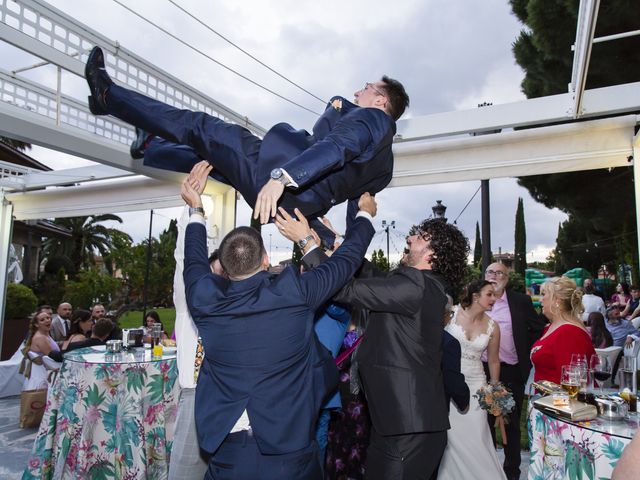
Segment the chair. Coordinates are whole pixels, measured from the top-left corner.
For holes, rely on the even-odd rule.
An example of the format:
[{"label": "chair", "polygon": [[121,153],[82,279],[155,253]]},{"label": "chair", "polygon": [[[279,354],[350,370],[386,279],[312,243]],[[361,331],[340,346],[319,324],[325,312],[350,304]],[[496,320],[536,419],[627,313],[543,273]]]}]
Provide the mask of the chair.
[{"label": "chair", "polygon": [[614,376],[617,370],[617,360],[619,355],[623,348],[619,346],[612,346],[605,348],[596,348],[595,351],[598,355],[603,355],[607,357],[612,370],[612,376],[602,384],[606,388],[611,387]]}]

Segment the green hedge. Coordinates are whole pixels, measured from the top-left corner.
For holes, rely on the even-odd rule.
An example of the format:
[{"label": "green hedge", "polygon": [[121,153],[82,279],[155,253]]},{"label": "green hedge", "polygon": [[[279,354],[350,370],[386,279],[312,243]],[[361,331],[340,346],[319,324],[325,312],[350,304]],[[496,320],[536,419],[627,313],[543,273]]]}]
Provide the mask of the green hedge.
[{"label": "green hedge", "polygon": [[27,318],[37,309],[38,300],[33,291],[25,285],[10,283],[7,287],[5,314],[5,319],[20,319]]}]

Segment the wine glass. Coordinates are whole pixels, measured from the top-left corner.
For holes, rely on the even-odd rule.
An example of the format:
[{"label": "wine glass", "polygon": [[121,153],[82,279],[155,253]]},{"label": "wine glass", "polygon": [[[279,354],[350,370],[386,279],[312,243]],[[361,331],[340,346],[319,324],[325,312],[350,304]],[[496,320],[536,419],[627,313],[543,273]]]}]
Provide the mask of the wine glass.
[{"label": "wine glass", "polygon": [[580,367],[573,365],[563,365],[561,369],[561,386],[568,394],[572,399],[576,396],[580,388],[580,384],[581,372]]},{"label": "wine glass", "polygon": [[595,354],[591,356],[590,364],[592,372],[594,377],[598,382],[600,389],[600,394],[603,394],[603,388],[602,386],[605,381],[611,377],[612,371],[611,364],[608,357],[605,355]]}]

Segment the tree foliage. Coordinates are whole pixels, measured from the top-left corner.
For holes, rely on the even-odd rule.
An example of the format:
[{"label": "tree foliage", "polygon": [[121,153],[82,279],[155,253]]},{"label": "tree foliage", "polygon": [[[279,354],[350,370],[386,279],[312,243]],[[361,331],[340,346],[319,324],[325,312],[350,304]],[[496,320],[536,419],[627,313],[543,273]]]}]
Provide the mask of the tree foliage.
[{"label": "tree foliage", "polygon": [[515,220],[514,267],[513,265],[514,271],[524,277],[527,266],[526,257],[526,229],[525,224],[523,200],[522,198],[518,198],[518,202]]},{"label": "tree foliage", "polygon": [[382,249],[380,249],[376,251],[376,250],[372,253],[371,262],[381,270],[385,271],[389,271],[390,267],[389,260],[385,255]]},{"label": "tree foliage", "polygon": [[96,269],[80,271],[75,280],[68,281],[66,287],[64,297],[66,301],[72,304],[74,308],[79,308],[88,309],[96,302],[104,304],[108,308],[117,291],[121,286],[121,282],[110,275],[102,272]]},{"label": "tree foliage", "polygon": [[[111,254],[104,261],[115,266],[117,274],[122,277],[122,287],[114,301],[113,306],[131,305],[138,307],[143,304],[143,298],[148,255],[149,241],[145,240],[134,245],[129,236],[114,236]],[[147,306],[173,306],[173,281],[175,269],[175,259],[174,254],[177,237],[177,224],[176,220],[171,220],[168,228],[161,232],[158,238],[152,237],[151,242],[151,258],[149,262],[149,280],[147,284]]]},{"label": "tree foliage", "polygon": [[482,258],[482,243],[479,224],[480,223],[476,222],[476,226],[475,241],[474,249],[473,266],[478,269],[481,264]]},{"label": "tree foliage", "polygon": [[[631,166],[609,170],[605,169],[524,177],[518,178],[518,183],[528,189],[534,199],[550,208],[557,207],[569,216],[559,233],[556,253],[557,269],[581,266],[597,272],[594,266],[625,261],[634,265],[633,272],[637,272],[637,243],[635,231],[636,210],[633,189],[633,174]],[[526,71],[521,90],[529,98],[565,93],[570,82],[573,59],[572,45],[575,37],[579,0],[510,0],[513,13],[526,25],[512,47],[517,63]],[[590,89],[631,82],[640,81],[640,37],[635,37],[594,44],[585,87]],[[634,0],[611,0],[600,4],[595,33],[595,37],[636,30],[640,24],[640,9]]]},{"label": "tree foliage", "polygon": [[[122,223],[122,219],[116,215],[110,214],[96,215],[62,218],[55,219],[54,223],[71,231],[71,238],[50,237],[44,243],[44,257],[48,259],[56,257],[68,257],[73,265],[74,275],[84,269],[88,269],[95,265],[95,255],[97,251],[102,257],[108,256],[112,246],[112,240],[116,237],[128,237],[127,234],[116,229],[104,226],[101,222],[112,221]],[[106,264],[107,269],[110,269],[110,265]]]}]

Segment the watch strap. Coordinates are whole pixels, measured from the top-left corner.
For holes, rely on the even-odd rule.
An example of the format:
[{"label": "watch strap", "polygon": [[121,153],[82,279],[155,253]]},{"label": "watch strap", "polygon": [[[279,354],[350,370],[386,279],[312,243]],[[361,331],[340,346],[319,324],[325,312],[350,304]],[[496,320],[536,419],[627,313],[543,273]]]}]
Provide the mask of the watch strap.
[{"label": "watch strap", "polygon": [[189,216],[193,215],[194,214],[198,214],[204,217],[205,215],[205,213],[203,207],[189,207]]}]

